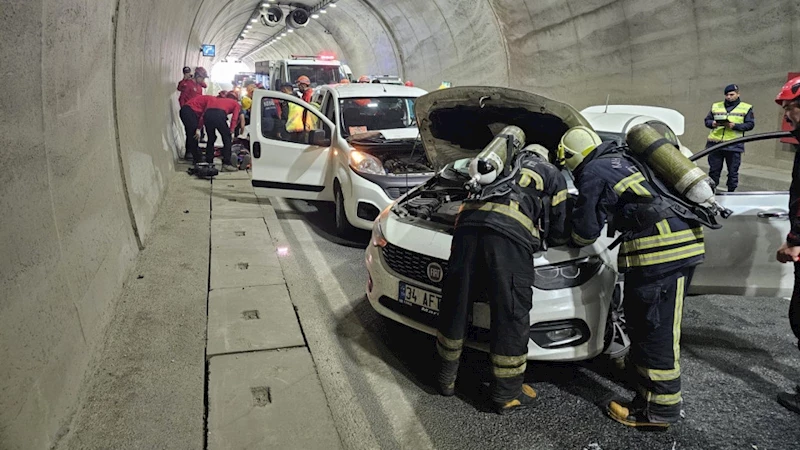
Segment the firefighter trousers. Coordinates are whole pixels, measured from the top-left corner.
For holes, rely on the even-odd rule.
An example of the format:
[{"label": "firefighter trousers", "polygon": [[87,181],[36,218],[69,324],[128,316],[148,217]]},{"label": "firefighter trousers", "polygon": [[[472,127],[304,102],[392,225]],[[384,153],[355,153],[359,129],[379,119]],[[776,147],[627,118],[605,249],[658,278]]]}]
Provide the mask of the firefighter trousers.
[{"label": "firefighter trousers", "polygon": [[493,377],[491,397],[494,402],[503,403],[517,398],[521,393],[527,359],[530,323],[529,315],[532,306],[533,290],[533,256],[530,250],[500,233],[487,228],[473,227],[456,228],[453,238],[448,268],[443,287],[436,345],[439,356],[443,360],[457,363],[460,357],[474,300],[487,301],[490,306],[490,357]]},{"label": "firefighter trousers", "polygon": [[681,394],[680,345],[681,324],[684,298],[694,271],[694,266],[682,268],[667,274],[658,274],[657,266],[625,274],[624,309],[626,317],[626,326],[631,342],[629,358],[631,363],[637,392],[633,402],[634,407],[643,408],[649,420],[672,423],[676,422],[680,417],[682,398]]}]

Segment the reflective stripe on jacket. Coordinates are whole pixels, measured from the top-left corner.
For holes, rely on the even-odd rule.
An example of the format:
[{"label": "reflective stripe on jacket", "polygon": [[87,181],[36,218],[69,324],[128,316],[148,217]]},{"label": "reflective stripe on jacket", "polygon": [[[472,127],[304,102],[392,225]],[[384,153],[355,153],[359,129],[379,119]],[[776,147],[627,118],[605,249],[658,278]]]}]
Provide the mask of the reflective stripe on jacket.
[{"label": "reflective stripe on jacket", "polygon": [[[646,207],[649,201],[659,196],[658,192],[638,169],[634,163],[621,153],[616,157],[598,158],[603,154],[613,152],[617,145],[605,142],[595,150],[574,173],[579,194],[572,216],[572,241],[577,247],[593,244],[600,235],[609,218],[617,214],[621,218],[632,217],[639,208]],[[618,230],[632,232],[623,242],[618,255],[618,268],[622,273],[635,269],[644,269],[658,273],[668,273],[683,266],[699,264],[704,258],[703,231],[699,224],[689,222],[677,217],[670,217],[642,230]]]}]

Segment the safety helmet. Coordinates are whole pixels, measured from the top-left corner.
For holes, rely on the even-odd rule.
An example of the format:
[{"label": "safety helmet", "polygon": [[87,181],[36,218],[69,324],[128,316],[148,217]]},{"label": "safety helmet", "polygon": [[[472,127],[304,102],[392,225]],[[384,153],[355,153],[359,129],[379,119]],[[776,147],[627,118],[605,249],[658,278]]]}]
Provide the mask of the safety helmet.
[{"label": "safety helmet", "polygon": [[309,85],[312,83],[311,82],[308,76],[303,75],[299,77],[298,78],[296,81],[297,84],[305,84]]},{"label": "safety helmet", "polygon": [[563,164],[571,171],[576,169],[583,161],[602,141],[600,137],[591,129],[585,126],[576,126],[568,130],[561,138],[558,148],[558,160],[559,164]]},{"label": "safety helmet", "polygon": [[792,79],[785,83],[781,90],[776,97],[775,101],[778,105],[782,105],[783,101],[790,101],[798,99],[800,96],[800,76]]},{"label": "safety helmet", "polygon": [[205,68],[198,66],[195,70],[195,77],[206,78],[208,78],[208,74]]},{"label": "safety helmet", "polygon": [[550,162],[549,150],[543,146],[538,144],[532,144],[523,148],[521,151],[529,151],[537,154],[546,161]]},{"label": "safety helmet", "polygon": [[405,86],[410,87],[414,87],[414,86],[413,82],[409,80],[404,83]]},{"label": "safety helmet", "polygon": [[370,78],[368,76],[364,75],[363,75],[358,79],[358,83],[368,83],[370,82]]}]

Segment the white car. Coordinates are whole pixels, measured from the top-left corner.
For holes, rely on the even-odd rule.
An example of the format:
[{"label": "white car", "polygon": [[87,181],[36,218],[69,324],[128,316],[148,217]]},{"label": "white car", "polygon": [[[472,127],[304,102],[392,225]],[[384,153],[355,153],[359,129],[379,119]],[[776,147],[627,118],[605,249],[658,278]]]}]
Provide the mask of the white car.
[{"label": "white car", "polygon": [[[495,87],[461,87],[434,92],[419,99],[417,105],[421,133],[429,159],[439,171],[436,176],[399,199],[376,219],[365,257],[368,271],[367,296],[374,309],[385,317],[430,334],[434,334],[442,281],[447,268],[454,220],[463,197],[467,161],[488,143],[496,132],[510,123],[525,130],[528,143],[539,143],[553,151],[565,129],[577,125],[597,125],[596,130],[607,139],[624,136],[629,124],[639,121],[672,128],[653,116],[645,116],[635,109],[627,115],[618,111],[598,116],[588,111],[586,117],[568,105],[526,92]],[[569,361],[593,358],[605,350],[617,352],[627,338],[623,335],[624,320],[619,313],[619,279],[616,267],[616,249],[609,251],[607,247],[613,241],[604,232],[594,245],[580,249],[557,247],[534,255],[535,276],[528,359]],[[786,209],[788,199],[784,193],[753,195],[735,193],[718,197],[719,203],[735,211],[719,231],[706,230],[706,262],[698,267],[692,286],[695,292],[721,292],[741,294],[775,294],[780,283],[763,289],[747,283],[739,274],[753,271],[761,275],[775,251],[762,255],[753,251],[757,245],[778,247],[789,222],[760,217],[765,213],[778,215]],[[472,347],[488,351],[489,304],[475,302],[467,342]],[[753,246],[727,245],[732,231],[736,237],[748,236]],[[781,267],[769,263],[769,270],[780,273]],[[783,289],[792,284],[784,279]],[[751,200],[762,201],[758,207]],[[775,242],[760,241],[768,237]],[[657,108],[649,113],[658,115]]]},{"label": "white car", "polygon": [[[311,101],[319,105],[319,109],[294,96],[272,91],[256,90],[250,126],[253,185],[258,195],[334,202],[336,230],[341,235],[347,235],[353,228],[370,229],[374,220],[383,209],[405,192],[430,178],[434,173],[421,144],[414,114],[414,102],[427,91],[412,87],[376,84],[339,84],[317,87]],[[316,120],[316,130],[297,136],[290,135],[276,118],[276,101],[291,102],[305,108]]]}]

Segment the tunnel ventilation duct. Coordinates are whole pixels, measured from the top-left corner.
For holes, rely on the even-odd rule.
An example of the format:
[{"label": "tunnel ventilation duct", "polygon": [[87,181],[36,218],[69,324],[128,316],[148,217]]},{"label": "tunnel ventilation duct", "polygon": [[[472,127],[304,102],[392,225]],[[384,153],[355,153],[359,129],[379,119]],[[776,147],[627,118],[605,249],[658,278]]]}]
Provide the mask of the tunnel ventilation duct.
[{"label": "tunnel ventilation duct", "polygon": [[310,17],[309,13],[306,9],[298,8],[291,11],[288,15],[286,21],[287,26],[294,29],[305,27],[309,23]]},{"label": "tunnel ventilation duct", "polygon": [[276,6],[271,6],[267,8],[262,8],[260,12],[260,22],[265,26],[274,27],[280,24],[283,18],[283,12],[280,7]]}]

